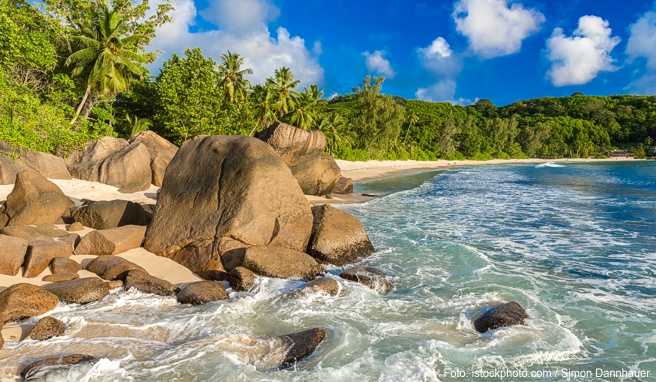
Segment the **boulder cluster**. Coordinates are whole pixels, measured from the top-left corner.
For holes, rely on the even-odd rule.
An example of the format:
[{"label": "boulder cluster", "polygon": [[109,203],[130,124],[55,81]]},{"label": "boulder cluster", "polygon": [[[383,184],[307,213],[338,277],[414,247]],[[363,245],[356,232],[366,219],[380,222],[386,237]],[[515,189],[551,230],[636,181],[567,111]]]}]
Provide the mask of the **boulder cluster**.
[{"label": "boulder cluster", "polygon": [[[352,192],[352,181],[343,178],[333,158],[324,154],[325,138],[320,132],[309,132],[279,123],[257,137],[200,136],[186,142],[179,148],[151,132],[145,132],[129,140],[106,138],[91,142],[65,160],[56,157],[39,160],[29,160],[42,154],[23,150],[17,159],[0,156],[0,181],[15,185],[0,210],[0,274],[37,278],[50,268],[43,287],[19,283],[0,292],[0,324],[43,315],[60,303],[87,304],[101,300],[116,286],[164,296],[174,296],[179,303],[197,305],[231,298],[225,286],[230,285],[234,291],[250,291],[258,276],[301,279],[309,281],[297,294],[321,292],[336,296],[341,287],[334,277],[325,276],[327,265],[344,266],[371,255],[375,250],[361,222],[351,214],[329,205],[311,206],[304,194],[323,195],[333,192]],[[107,183],[127,192],[161,186],[155,206],[122,200],[102,201],[71,200],[48,178],[67,179],[71,177]],[[176,286],[151,275],[142,267],[116,255],[142,246],[152,253],[169,258],[187,267],[205,280]],[[327,334],[326,329],[316,328],[309,331],[278,337],[290,352],[279,366],[287,367],[313,352]],[[384,293],[392,289],[389,279],[377,269],[358,267],[341,273],[343,279],[358,282]],[[44,317],[33,329],[30,339],[45,340],[65,333],[64,325],[52,317]],[[74,355],[39,360],[23,372],[29,376],[44,365],[69,365],[74,361],[95,362],[92,357]],[[82,268],[98,277],[80,277]],[[90,261],[75,261],[81,255],[93,257]]]}]

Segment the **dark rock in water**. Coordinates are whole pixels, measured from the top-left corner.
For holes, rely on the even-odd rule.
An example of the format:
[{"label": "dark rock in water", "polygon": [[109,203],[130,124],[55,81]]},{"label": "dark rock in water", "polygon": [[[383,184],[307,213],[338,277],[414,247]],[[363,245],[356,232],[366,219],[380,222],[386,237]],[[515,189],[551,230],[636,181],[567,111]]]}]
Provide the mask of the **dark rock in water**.
[{"label": "dark rock in water", "polygon": [[345,270],[339,276],[348,280],[357,282],[377,291],[383,293],[389,292],[392,288],[392,283],[384,273],[376,268],[363,266],[358,266]]},{"label": "dark rock in water", "polygon": [[124,280],[128,272],[134,270],[139,270],[147,273],[145,269],[138,265],[120,257],[112,256],[99,256],[90,262],[86,267],[87,270],[97,275],[105,280],[113,281],[114,280]]},{"label": "dark rock in water", "polygon": [[98,256],[118,254],[132,249],[139,248],[144,240],[144,236],[146,231],[146,227],[134,225],[128,225],[120,227],[93,231],[84,236],[74,250],[76,255],[94,255]]},{"label": "dark rock in water", "polygon": [[17,274],[24,261],[28,246],[28,241],[23,239],[0,234],[0,274],[13,276]]},{"label": "dark rock in water", "polygon": [[75,261],[65,257],[57,257],[52,260],[50,264],[51,274],[75,274],[82,269],[81,268],[80,264]]},{"label": "dark rock in water", "polygon": [[284,278],[293,278],[312,279],[318,274],[322,272],[322,267],[310,256],[301,252],[279,247],[253,246],[245,250],[243,266],[260,275],[269,277]]},{"label": "dark rock in water", "polygon": [[256,275],[248,269],[244,267],[238,266],[230,271],[228,274],[228,280],[232,288],[238,291],[246,291],[250,290],[254,286]]},{"label": "dark rock in water", "polygon": [[352,178],[348,178],[341,176],[336,183],[334,188],[333,188],[332,192],[336,194],[348,194],[353,193],[354,188]]},{"label": "dark rock in water", "polygon": [[338,282],[334,279],[329,277],[322,277],[311,281],[304,286],[301,290],[302,293],[323,293],[331,295],[338,295],[340,287]]},{"label": "dark rock in water", "polygon": [[521,325],[529,317],[525,310],[519,303],[513,301],[490,308],[486,311],[474,321],[474,326],[477,331],[481,333],[500,328],[516,325]]},{"label": "dark rock in water", "polygon": [[129,225],[141,225],[145,226],[149,224],[150,220],[146,212],[141,204],[123,200],[113,200],[111,201],[93,201],[76,209],[71,213],[74,219],[85,226],[100,230]]},{"label": "dark rock in water", "polygon": [[72,247],[69,243],[52,239],[46,240],[38,240],[30,242],[24,264],[24,277],[30,278],[39,276],[49,265],[55,258],[66,258],[72,255]]},{"label": "dark rock in water", "polygon": [[314,195],[325,195],[331,192],[341,175],[341,171],[332,157],[323,153],[326,146],[326,139],[323,133],[317,130],[308,131],[283,123],[277,123],[256,135],[258,138],[268,143],[289,167],[305,194]]},{"label": "dark rock in water", "polygon": [[199,136],[184,143],[168,166],[153,218],[146,234],[144,247],[155,254],[171,258],[199,274],[207,271],[220,270],[223,254],[238,249],[256,245],[279,246],[303,252],[306,248],[311,231],[312,219],[310,207],[298,184],[285,164],[267,144],[255,138],[232,136]]},{"label": "dark rock in water", "polygon": [[309,245],[308,253],[320,261],[338,265],[344,265],[370,255],[374,252],[374,248],[363,226],[357,218],[340,209],[327,205],[320,205],[312,208],[314,220],[312,234]]},{"label": "dark rock in water", "polygon": [[54,184],[38,173],[32,170],[26,169],[19,172],[16,178],[16,182],[12,191],[7,197],[2,214],[6,215],[7,226],[21,225],[44,224],[55,224],[61,222],[64,215],[68,213],[73,204],[71,200]]},{"label": "dark rock in water", "polygon": [[283,369],[292,367],[299,361],[311,355],[321,343],[327,335],[327,331],[322,328],[315,328],[296,333],[280,336],[282,340],[286,345],[288,349],[279,368]]},{"label": "dark rock in water", "polygon": [[59,303],[58,297],[52,293],[40,287],[29,284],[16,284],[0,292],[0,317],[6,322],[14,321],[41,315],[55,308]]},{"label": "dark rock in water", "polygon": [[34,362],[25,367],[21,372],[21,377],[26,381],[40,377],[42,374],[60,369],[65,369],[75,365],[86,364],[94,364],[99,360],[91,355],[77,354],[72,354],[70,355],[57,356],[45,358]]},{"label": "dark rock in water", "polygon": [[32,329],[29,334],[29,338],[31,339],[40,341],[47,340],[54,337],[61,336],[65,333],[66,328],[64,323],[59,320],[52,317],[45,317],[40,319]]},{"label": "dark rock in water", "polygon": [[79,278],[79,275],[76,273],[57,273],[59,274],[54,274],[43,276],[42,280],[47,282],[54,283],[63,281],[67,281],[74,280]]},{"label": "dark rock in water", "polygon": [[128,272],[125,278],[125,289],[134,288],[142,292],[154,294],[162,296],[171,296],[175,294],[175,286],[168,282],[150,275],[140,270],[133,270]]},{"label": "dark rock in water", "polygon": [[67,281],[57,282],[43,286],[44,289],[51,292],[57,296],[62,302],[80,304],[85,304],[101,300],[109,293],[109,288],[103,280],[93,277],[89,278],[85,278]]},{"label": "dark rock in water", "polygon": [[150,153],[150,163],[152,175],[152,185],[161,186],[164,178],[165,172],[170,162],[175,155],[178,149],[175,145],[153,132],[148,130],[139,134],[130,140],[130,144],[139,143],[144,144]]},{"label": "dark rock in water", "polygon": [[229,297],[222,283],[215,281],[200,281],[187,284],[180,288],[176,296],[178,303],[185,304],[199,305],[220,300],[227,300]]}]

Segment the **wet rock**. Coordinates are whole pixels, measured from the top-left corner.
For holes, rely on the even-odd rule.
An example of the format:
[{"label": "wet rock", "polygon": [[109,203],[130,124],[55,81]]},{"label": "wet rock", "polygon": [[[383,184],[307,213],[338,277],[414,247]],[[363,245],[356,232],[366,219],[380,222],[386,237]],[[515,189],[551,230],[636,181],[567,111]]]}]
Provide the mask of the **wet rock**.
[{"label": "wet rock", "polygon": [[19,172],[16,178],[16,183],[12,192],[8,195],[5,205],[3,213],[7,218],[7,225],[54,224],[62,221],[62,216],[68,213],[73,204],[54,183],[51,182],[35,171],[26,169]]},{"label": "wet rock", "polygon": [[24,261],[28,246],[27,240],[22,239],[0,234],[0,274],[13,276],[17,274]]},{"label": "wet rock", "polygon": [[273,245],[301,251],[305,250],[311,229],[312,219],[309,204],[296,181],[285,164],[268,145],[254,138],[231,136],[200,136],[186,142],[179,150],[169,165],[159,196],[153,220],[147,231],[144,247],[155,254],[171,258],[198,273],[216,269],[221,263],[221,256],[228,252],[253,245]]},{"label": "wet rock", "polygon": [[57,282],[73,280],[80,278],[78,277],[80,276],[76,273],[60,273],[56,274],[53,274],[44,276],[42,279],[44,281],[53,283]]},{"label": "wet rock", "polygon": [[280,365],[281,370],[282,369],[293,367],[296,363],[311,355],[327,336],[327,331],[322,328],[315,328],[296,333],[280,336],[279,338],[286,344],[287,350]]},{"label": "wet rock", "polygon": [[54,274],[76,274],[81,268],[80,264],[75,261],[65,257],[56,257],[51,261],[50,265],[51,273]]},{"label": "wet rock", "polygon": [[70,355],[65,355],[45,358],[31,363],[24,368],[21,372],[21,377],[25,380],[29,380],[38,378],[44,376],[44,374],[60,369],[65,369],[75,365],[86,364],[94,364],[99,360],[91,355],[77,354],[72,354]]},{"label": "wet rock", "polygon": [[339,276],[347,280],[357,282],[370,288],[382,293],[388,293],[392,288],[392,284],[391,282],[384,273],[376,268],[363,266],[357,266],[344,271]]},{"label": "wet rock", "polygon": [[333,278],[327,277],[322,277],[316,279],[309,282],[302,288],[300,292],[305,294],[316,293],[323,293],[334,296],[338,294],[340,289],[339,283]]},{"label": "wet rock", "polygon": [[175,286],[168,282],[150,275],[140,270],[133,270],[128,272],[125,278],[125,289],[134,288],[142,292],[154,294],[162,296],[171,296],[175,294]]},{"label": "wet rock", "polygon": [[0,317],[4,318],[4,322],[9,322],[41,315],[53,309],[58,305],[59,301],[57,296],[40,287],[29,284],[22,283],[16,284],[0,292]]},{"label": "wet rock", "polygon": [[91,261],[86,267],[87,270],[97,275],[103,279],[111,281],[114,280],[124,280],[129,271],[138,270],[147,273],[145,269],[138,265],[120,257],[112,256],[100,256]]},{"label": "wet rock", "polygon": [[152,175],[152,184],[158,186],[162,185],[166,169],[176,153],[178,149],[175,145],[151,131],[144,131],[129,141],[133,144],[137,142],[145,145],[149,152],[150,156],[150,164]]},{"label": "wet rock", "polygon": [[199,305],[215,301],[226,300],[229,298],[222,283],[215,281],[200,281],[187,284],[181,287],[176,296],[178,303],[185,304]]},{"label": "wet rock", "polygon": [[332,190],[333,193],[338,194],[348,194],[353,193],[354,188],[352,179],[341,176],[337,181],[335,185]]},{"label": "wet rock", "polygon": [[146,227],[133,225],[127,225],[121,227],[90,232],[81,239],[75,250],[75,255],[97,255],[97,256],[118,254],[141,246],[145,235]]},{"label": "wet rock", "polygon": [[312,256],[323,262],[339,265],[345,265],[372,254],[374,250],[373,246],[363,226],[357,218],[337,208],[327,205],[320,205],[312,208],[314,219],[312,235],[310,241],[308,253]]},{"label": "wet rock", "polygon": [[44,289],[56,295],[62,302],[80,304],[85,304],[97,301],[103,299],[109,292],[109,288],[103,280],[93,277],[89,278],[83,278],[69,281],[57,282],[43,286]]},{"label": "wet rock", "polygon": [[123,200],[114,200],[110,201],[93,201],[74,210],[72,216],[76,222],[80,223],[87,227],[101,230],[106,229],[129,225],[141,225],[145,226],[149,224],[150,220],[141,204]]},{"label": "wet rock", "polygon": [[54,337],[61,336],[65,333],[66,327],[64,323],[59,320],[52,317],[44,317],[37,322],[30,332],[29,337],[31,339],[41,341],[47,340]]},{"label": "wet rock", "polygon": [[256,277],[255,274],[248,269],[244,267],[238,266],[230,271],[228,274],[228,280],[231,286],[234,290],[241,291],[249,291],[254,286]]},{"label": "wet rock", "polygon": [[332,157],[323,154],[326,144],[326,139],[323,133],[317,130],[308,131],[283,123],[277,123],[257,135],[258,138],[268,143],[289,167],[305,194],[314,195],[324,195],[330,193],[340,177],[341,171]]},{"label": "wet rock", "polygon": [[243,262],[243,266],[249,269],[255,273],[263,276],[281,278],[293,278],[312,279],[324,269],[310,256],[301,252],[279,247],[253,246],[245,250]]},{"label": "wet rock", "polygon": [[46,240],[38,240],[30,242],[24,264],[24,276],[29,278],[39,276],[49,265],[55,258],[62,257],[68,257],[72,255],[72,248],[70,243],[50,239]]},{"label": "wet rock", "polygon": [[519,303],[512,301],[488,309],[474,321],[474,326],[477,331],[481,333],[500,328],[505,327],[524,324],[524,321],[529,317],[525,310]]}]

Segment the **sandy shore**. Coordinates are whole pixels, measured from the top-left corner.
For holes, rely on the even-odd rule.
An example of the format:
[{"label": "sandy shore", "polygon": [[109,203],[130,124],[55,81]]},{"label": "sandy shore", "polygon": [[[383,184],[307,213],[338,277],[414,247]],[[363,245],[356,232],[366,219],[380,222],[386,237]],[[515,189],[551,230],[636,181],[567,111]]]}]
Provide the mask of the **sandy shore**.
[{"label": "sandy shore", "polygon": [[411,160],[405,161],[351,161],[337,160],[337,164],[342,170],[343,175],[357,181],[368,180],[415,171],[433,170],[452,167],[463,166],[497,165],[504,164],[536,164],[552,162],[557,163],[576,163],[599,162],[611,162],[637,160],[632,158],[585,159],[544,159],[535,158],[531,159],[497,159],[484,161],[470,160],[448,160],[426,161],[415,161]]}]

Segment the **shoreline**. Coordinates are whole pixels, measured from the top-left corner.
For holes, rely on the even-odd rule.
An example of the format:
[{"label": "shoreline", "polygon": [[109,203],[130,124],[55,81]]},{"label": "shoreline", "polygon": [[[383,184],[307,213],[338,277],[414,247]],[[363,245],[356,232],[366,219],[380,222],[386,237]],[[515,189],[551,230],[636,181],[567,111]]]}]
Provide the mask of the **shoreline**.
[{"label": "shoreline", "polygon": [[427,161],[405,160],[381,160],[357,161],[335,160],[342,171],[343,176],[350,178],[355,182],[375,180],[393,176],[406,175],[428,171],[444,169],[456,167],[475,166],[519,164],[567,163],[595,163],[645,161],[647,159],[637,159],[629,157],[619,157],[617,158],[604,158],[600,159],[584,158],[579,158],[573,159],[569,158],[553,159],[532,158],[526,159],[507,159],[477,160],[445,160]]}]

